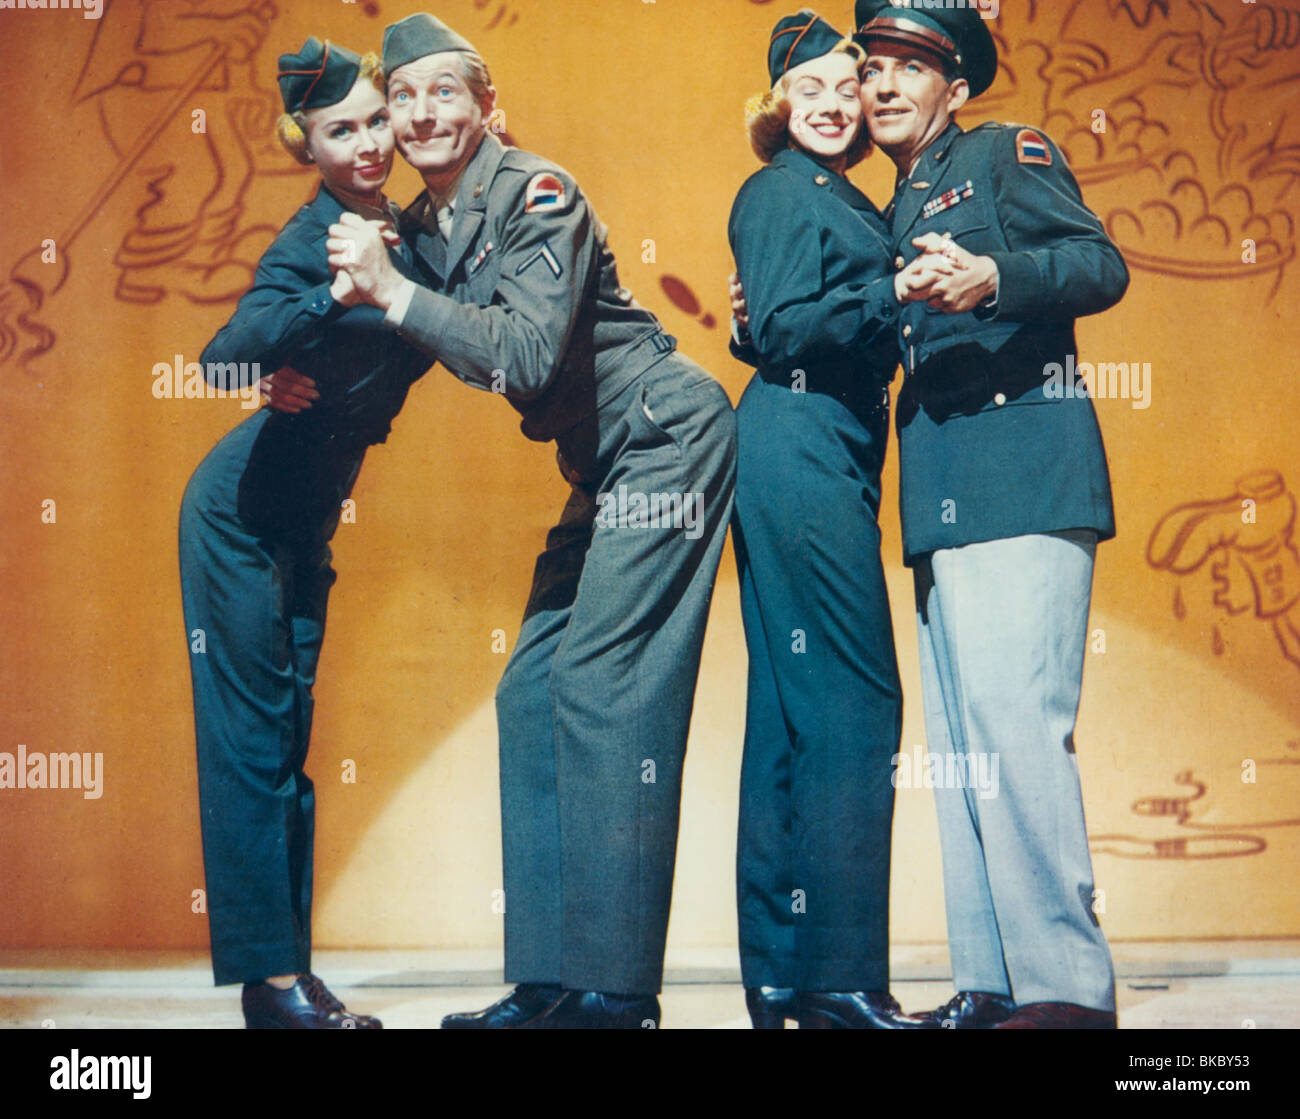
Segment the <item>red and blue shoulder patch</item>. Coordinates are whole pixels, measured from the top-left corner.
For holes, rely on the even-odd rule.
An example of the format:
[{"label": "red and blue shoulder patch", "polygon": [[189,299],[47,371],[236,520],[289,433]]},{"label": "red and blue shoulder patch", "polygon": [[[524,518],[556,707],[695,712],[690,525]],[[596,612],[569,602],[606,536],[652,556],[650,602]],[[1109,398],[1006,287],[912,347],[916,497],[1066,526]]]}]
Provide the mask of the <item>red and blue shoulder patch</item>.
[{"label": "red and blue shoulder patch", "polygon": [[542,172],[534,176],[527,185],[525,197],[525,213],[532,214],[561,210],[567,205],[566,189],[562,180],[556,175],[550,172]]},{"label": "red and blue shoulder patch", "polygon": [[1046,140],[1036,130],[1025,128],[1020,130],[1016,137],[1017,161],[1022,164],[1034,164],[1046,166],[1050,166],[1053,160],[1050,148]]}]

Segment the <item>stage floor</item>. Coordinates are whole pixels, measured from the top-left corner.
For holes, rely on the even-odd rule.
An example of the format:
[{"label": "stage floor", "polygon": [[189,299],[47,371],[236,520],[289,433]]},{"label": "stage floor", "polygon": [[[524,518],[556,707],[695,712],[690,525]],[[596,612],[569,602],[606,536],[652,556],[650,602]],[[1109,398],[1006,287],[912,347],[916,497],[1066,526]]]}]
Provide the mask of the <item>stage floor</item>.
[{"label": "stage floor", "polygon": [[[0,950],[0,1027],[11,1029],[217,1029],[242,1027],[237,988],[213,989],[206,954],[197,951]],[[1120,1029],[1300,1029],[1300,941],[1241,941],[1115,943]],[[443,1014],[482,1007],[504,994],[497,952],[371,951],[322,950],[316,953],[313,968],[352,1009],[381,1017],[386,1029],[436,1028]],[[734,950],[697,949],[670,952],[663,996],[663,1028],[748,1029]],[[893,992],[907,1011],[937,1006],[952,994],[943,946],[895,946],[892,956]]]}]

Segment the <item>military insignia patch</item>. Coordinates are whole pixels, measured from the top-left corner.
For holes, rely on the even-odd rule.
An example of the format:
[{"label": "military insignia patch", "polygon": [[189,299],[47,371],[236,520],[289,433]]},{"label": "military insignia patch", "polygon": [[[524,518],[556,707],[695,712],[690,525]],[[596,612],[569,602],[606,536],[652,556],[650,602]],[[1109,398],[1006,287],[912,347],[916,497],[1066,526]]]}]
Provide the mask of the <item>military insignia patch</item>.
[{"label": "military insignia patch", "polygon": [[540,249],[517,267],[515,275],[521,275],[539,261],[544,262],[557,280],[563,276],[564,270],[562,265],[550,247],[548,242],[543,242]]},{"label": "military insignia patch", "polygon": [[564,207],[566,199],[566,192],[563,182],[553,173],[539,173],[529,182],[526,192],[525,213],[541,213],[560,209]]},{"label": "military insignia patch", "polygon": [[1052,155],[1046,142],[1038,133],[1031,129],[1022,129],[1017,136],[1016,141],[1018,161],[1022,164],[1035,164],[1048,166],[1052,165]]}]

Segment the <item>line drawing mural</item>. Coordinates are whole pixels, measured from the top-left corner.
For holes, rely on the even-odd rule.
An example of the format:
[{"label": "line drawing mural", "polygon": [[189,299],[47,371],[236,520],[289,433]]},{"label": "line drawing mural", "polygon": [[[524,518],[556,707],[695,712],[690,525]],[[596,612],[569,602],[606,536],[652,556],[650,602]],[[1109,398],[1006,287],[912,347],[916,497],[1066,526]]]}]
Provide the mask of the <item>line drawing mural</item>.
[{"label": "line drawing mural", "polygon": [[[1300,816],[1273,820],[1234,821],[1229,823],[1213,823],[1197,818],[1197,810],[1211,807],[1212,802],[1203,803],[1210,788],[1189,769],[1175,775],[1173,784],[1192,791],[1182,795],[1142,797],[1132,803],[1130,812],[1138,817],[1170,820],[1177,830],[1155,839],[1129,834],[1105,834],[1090,836],[1090,849],[1095,854],[1107,854],[1130,859],[1190,859],[1197,860],[1248,856],[1262,853],[1267,847],[1267,839],[1255,832],[1275,829],[1300,827]],[[1300,740],[1291,740],[1282,755],[1258,760],[1257,766],[1300,766]]]},{"label": "line drawing mural", "polygon": [[1038,105],[1036,124],[1060,141],[1083,188],[1132,268],[1185,279],[1215,281],[1267,277],[1271,300],[1295,256],[1294,236],[1300,192],[1300,10],[1267,0],[1245,5],[1233,0],[1105,0],[1115,33],[1101,41],[1081,29],[1095,26],[1097,0],[1070,0],[1062,5],[1032,2],[1023,29],[999,24],[1003,73],[984,103],[992,110],[1011,101]]},{"label": "line drawing mural", "polygon": [[[1176,506],[1159,520],[1148,542],[1147,561],[1153,568],[1183,577],[1209,565],[1216,586],[1212,602],[1234,616],[1253,610],[1257,619],[1270,624],[1284,657],[1300,669],[1300,554],[1294,540],[1297,505],[1280,471],[1267,468],[1237,479],[1234,493],[1228,497],[1197,501]],[[1175,613],[1182,618],[1181,587],[1175,600]]]},{"label": "line drawing mural", "polygon": [[[72,110],[94,112],[116,160],[107,175],[50,246],[37,244],[14,265],[0,291],[0,366],[16,358],[23,365],[51,351],[58,340],[47,304],[66,283],[71,265],[69,251],[113,196],[128,190],[137,204],[113,258],[115,299],[149,306],[176,295],[198,304],[234,303],[251,285],[256,263],[279,229],[277,224],[249,220],[246,200],[254,176],[285,176],[313,182],[313,172],[287,157],[272,132],[282,107],[273,81],[274,57],[284,47],[270,33],[280,14],[272,0],[107,0],[74,88]],[[472,0],[485,19],[484,30],[515,24],[520,14],[505,0]],[[359,7],[367,18],[379,18],[382,6],[372,0]],[[204,113],[201,129],[194,110]]]}]

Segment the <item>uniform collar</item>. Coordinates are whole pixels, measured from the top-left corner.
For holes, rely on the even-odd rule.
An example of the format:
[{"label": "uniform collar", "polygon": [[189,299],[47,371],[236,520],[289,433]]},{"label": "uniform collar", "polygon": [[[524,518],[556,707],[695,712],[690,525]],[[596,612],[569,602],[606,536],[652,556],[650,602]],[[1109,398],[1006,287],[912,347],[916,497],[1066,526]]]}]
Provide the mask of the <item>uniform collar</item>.
[{"label": "uniform collar", "polygon": [[854,209],[878,213],[874,203],[844,176],[828,168],[802,149],[790,147],[777,152],[772,159],[772,165],[786,169],[803,178],[810,180],[815,186],[828,190]]},{"label": "uniform collar", "polygon": [[443,279],[449,276],[466,254],[484,219],[490,185],[508,148],[492,133],[487,131],[462,173],[452,206],[455,217],[452,229],[452,236],[444,254],[439,247],[442,243],[435,210],[428,190],[423,191],[402,216],[404,229],[423,228],[435,243],[422,253]]},{"label": "uniform collar", "polygon": [[955,120],[950,122],[947,128],[935,138],[921,154],[909,175],[899,172],[896,178],[896,195],[905,188],[909,181],[925,181],[933,179],[947,158],[947,154],[954,140],[964,132],[961,127]]}]

